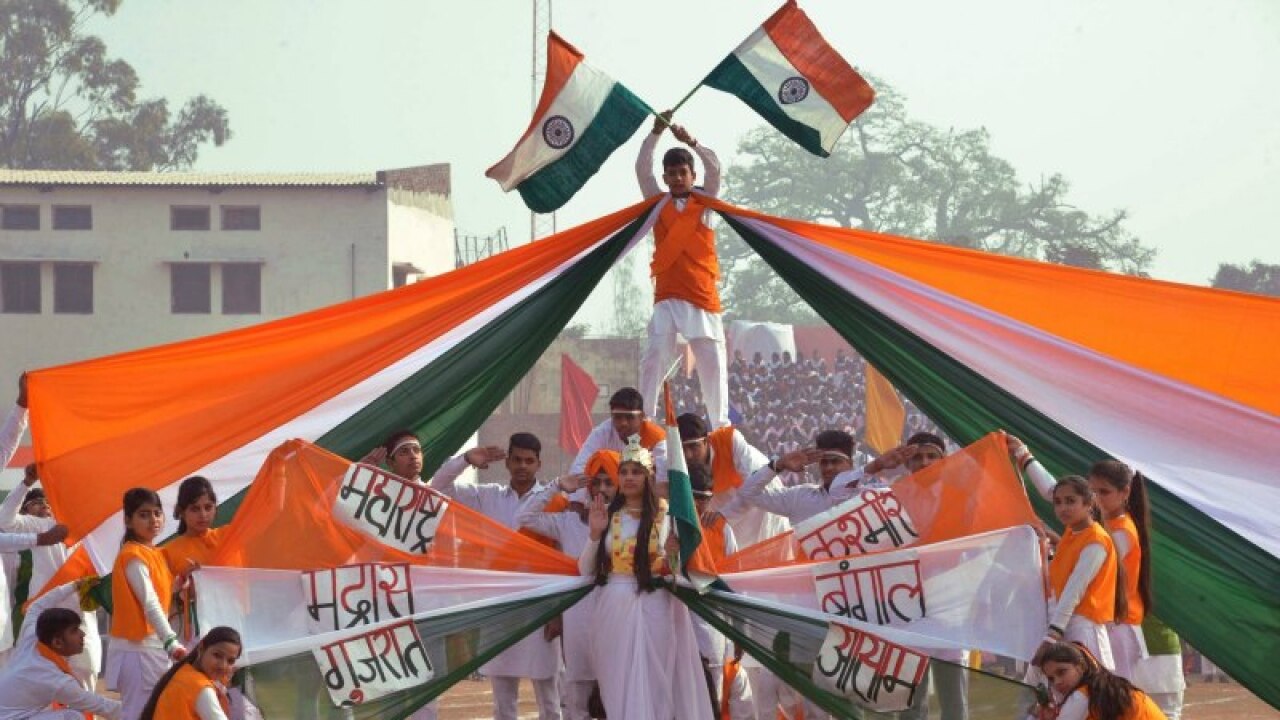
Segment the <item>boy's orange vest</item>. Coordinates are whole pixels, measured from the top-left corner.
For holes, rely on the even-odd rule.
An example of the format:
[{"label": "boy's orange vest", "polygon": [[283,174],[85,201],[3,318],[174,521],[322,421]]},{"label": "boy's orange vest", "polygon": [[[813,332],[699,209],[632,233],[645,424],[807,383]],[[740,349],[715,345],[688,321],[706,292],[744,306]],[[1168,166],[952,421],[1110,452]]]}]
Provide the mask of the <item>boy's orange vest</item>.
[{"label": "boy's orange vest", "polygon": [[1122,618],[1117,618],[1117,622],[1136,625],[1141,625],[1145,616],[1145,608],[1138,587],[1142,551],[1136,526],[1129,514],[1106,522],[1108,532],[1122,531],[1127,537],[1130,548],[1128,554],[1118,559],[1125,571],[1125,591],[1127,598],[1127,615]]},{"label": "boy's orange vest", "polygon": [[733,450],[733,443],[735,431],[731,426],[725,426],[712,431],[707,436],[707,442],[712,453],[711,464],[714,492],[718,494],[732,490],[741,486],[744,480],[736,468]]},{"label": "boy's orange vest", "polygon": [[[154,718],[168,720],[199,720],[195,707],[199,694],[206,688],[215,687],[211,679],[189,664],[184,664],[174,675],[163,690],[157,702]],[[230,710],[224,698],[219,693],[219,700],[224,712],[229,716]]]},{"label": "boy's orange vest", "polygon": [[722,309],[717,286],[719,271],[714,232],[701,221],[706,207],[693,193],[687,197],[683,211],[677,210],[674,200],[668,201],[660,212],[654,228],[655,250],[651,266],[651,275],[656,279],[655,302],[670,299],[680,299],[709,312],[720,313]]},{"label": "boy's orange vest", "polygon": [[112,584],[112,596],[113,606],[110,636],[140,643],[156,630],[162,637],[169,635],[169,628],[151,628],[146,619],[141,602],[135,597],[123,571],[131,560],[139,560],[147,567],[153,588],[166,617],[170,611],[173,578],[164,555],[159,549],[136,542],[130,541],[125,543],[117,557],[113,570],[115,580]]},{"label": "boy's orange vest", "polygon": [[725,552],[725,529],[727,522],[723,516],[717,514],[714,521],[710,524],[702,524],[703,546],[708,549],[715,561],[717,568],[722,564],[727,556]]},{"label": "boy's orange vest", "polygon": [[1106,559],[1081,598],[1073,613],[1100,624],[1111,622],[1114,618],[1117,566],[1114,544],[1106,530],[1096,522],[1091,522],[1088,528],[1080,532],[1069,529],[1065,530],[1049,568],[1050,582],[1055,597],[1060,599],[1070,576],[1076,566],[1083,548],[1091,544],[1101,544],[1106,550]]}]

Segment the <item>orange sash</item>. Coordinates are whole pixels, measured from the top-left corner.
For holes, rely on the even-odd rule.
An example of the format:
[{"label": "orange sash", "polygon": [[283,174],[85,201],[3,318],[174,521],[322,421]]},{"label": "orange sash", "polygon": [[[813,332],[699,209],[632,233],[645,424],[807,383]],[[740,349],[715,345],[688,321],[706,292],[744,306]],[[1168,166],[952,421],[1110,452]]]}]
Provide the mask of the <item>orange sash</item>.
[{"label": "orange sash", "polygon": [[[74,675],[67,659],[54,651],[42,642],[37,641],[36,648],[39,655],[49,661],[64,673],[79,682],[79,679]],[[59,703],[52,703],[53,709],[62,709],[66,707]],[[92,720],[93,716],[89,713],[82,713],[87,720]]]},{"label": "orange sash", "polygon": [[[1166,720],[1166,716],[1149,696],[1140,690],[1135,688],[1133,692],[1133,702],[1128,713],[1116,720]],[[1076,688],[1086,699],[1089,695],[1087,685]],[[1100,720],[1091,711],[1087,716],[1086,720]]]},{"label": "orange sash", "polygon": [[225,715],[231,716],[228,700],[211,679],[189,664],[183,664],[166,685],[157,701],[154,717],[166,720],[200,720],[195,709],[199,694],[206,688],[213,688]]}]

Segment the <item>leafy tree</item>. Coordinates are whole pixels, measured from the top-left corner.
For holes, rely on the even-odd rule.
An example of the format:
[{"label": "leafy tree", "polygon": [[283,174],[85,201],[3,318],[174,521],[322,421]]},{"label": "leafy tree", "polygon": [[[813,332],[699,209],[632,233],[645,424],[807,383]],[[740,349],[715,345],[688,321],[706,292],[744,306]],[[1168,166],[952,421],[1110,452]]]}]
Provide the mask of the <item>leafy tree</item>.
[{"label": "leafy tree", "polygon": [[[884,81],[875,81],[877,102],[854,123],[828,159],[813,156],[771,128],[761,127],[741,139],[738,150],[747,160],[726,175],[728,200],[762,211],[822,223],[933,240],[957,246],[1094,268],[1141,274],[1150,265],[1156,251],[1143,245],[1123,227],[1128,214],[1123,209],[1096,217],[1067,203],[1068,182],[1058,173],[1024,185],[1011,164],[993,153],[986,129],[942,129],[908,117],[903,97]],[[728,307],[737,315],[754,319],[788,322],[809,321],[817,317],[732,232],[720,232],[720,252]]]},{"label": "leafy tree", "polygon": [[1217,272],[1211,281],[1213,287],[1280,297],[1280,265],[1263,263],[1254,259],[1248,266],[1226,263],[1219,264]]},{"label": "leafy tree", "polygon": [[86,33],[85,26],[94,16],[112,16],[123,0],[0,0],[0,166],[14,168],[135,170],[187,169],[195,162],[200,146],[210,142],[220,146],[231,137],[226,110],[202,94],[188,101],[175,115],[165,99],[140,99],[138,75],[126,61],[109,57],[102,39]]}]

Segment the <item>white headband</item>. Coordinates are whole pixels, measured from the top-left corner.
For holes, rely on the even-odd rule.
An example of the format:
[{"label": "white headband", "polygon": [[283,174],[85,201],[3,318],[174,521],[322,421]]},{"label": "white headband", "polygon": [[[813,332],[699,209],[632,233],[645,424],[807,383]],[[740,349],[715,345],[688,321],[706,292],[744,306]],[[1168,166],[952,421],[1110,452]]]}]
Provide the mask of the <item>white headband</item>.
[{"label": "white headband", "polygon": [[415,438],[406,438],[393,447],[392,451],[389,453],[389,457],[393,457],[401,449],[410,445],[418,447],[421,452],[421,446],[419,441]]}]

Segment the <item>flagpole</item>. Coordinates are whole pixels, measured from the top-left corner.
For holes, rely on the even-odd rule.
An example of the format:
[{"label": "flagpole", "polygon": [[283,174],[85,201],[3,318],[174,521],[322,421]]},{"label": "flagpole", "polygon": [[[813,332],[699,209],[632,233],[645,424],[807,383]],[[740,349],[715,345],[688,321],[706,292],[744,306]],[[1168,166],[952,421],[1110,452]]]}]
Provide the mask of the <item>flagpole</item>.
[{"label": "flagpole", "polygon": [[[701,81],[696,85],[672,108],[668,111],[672,116],[696,93],[698,89],[702,87],[705,80]],[[655,112],[655,116],[665,125],[669,127],[671,123],[669,119],[663,118],[661,113]]]}]

